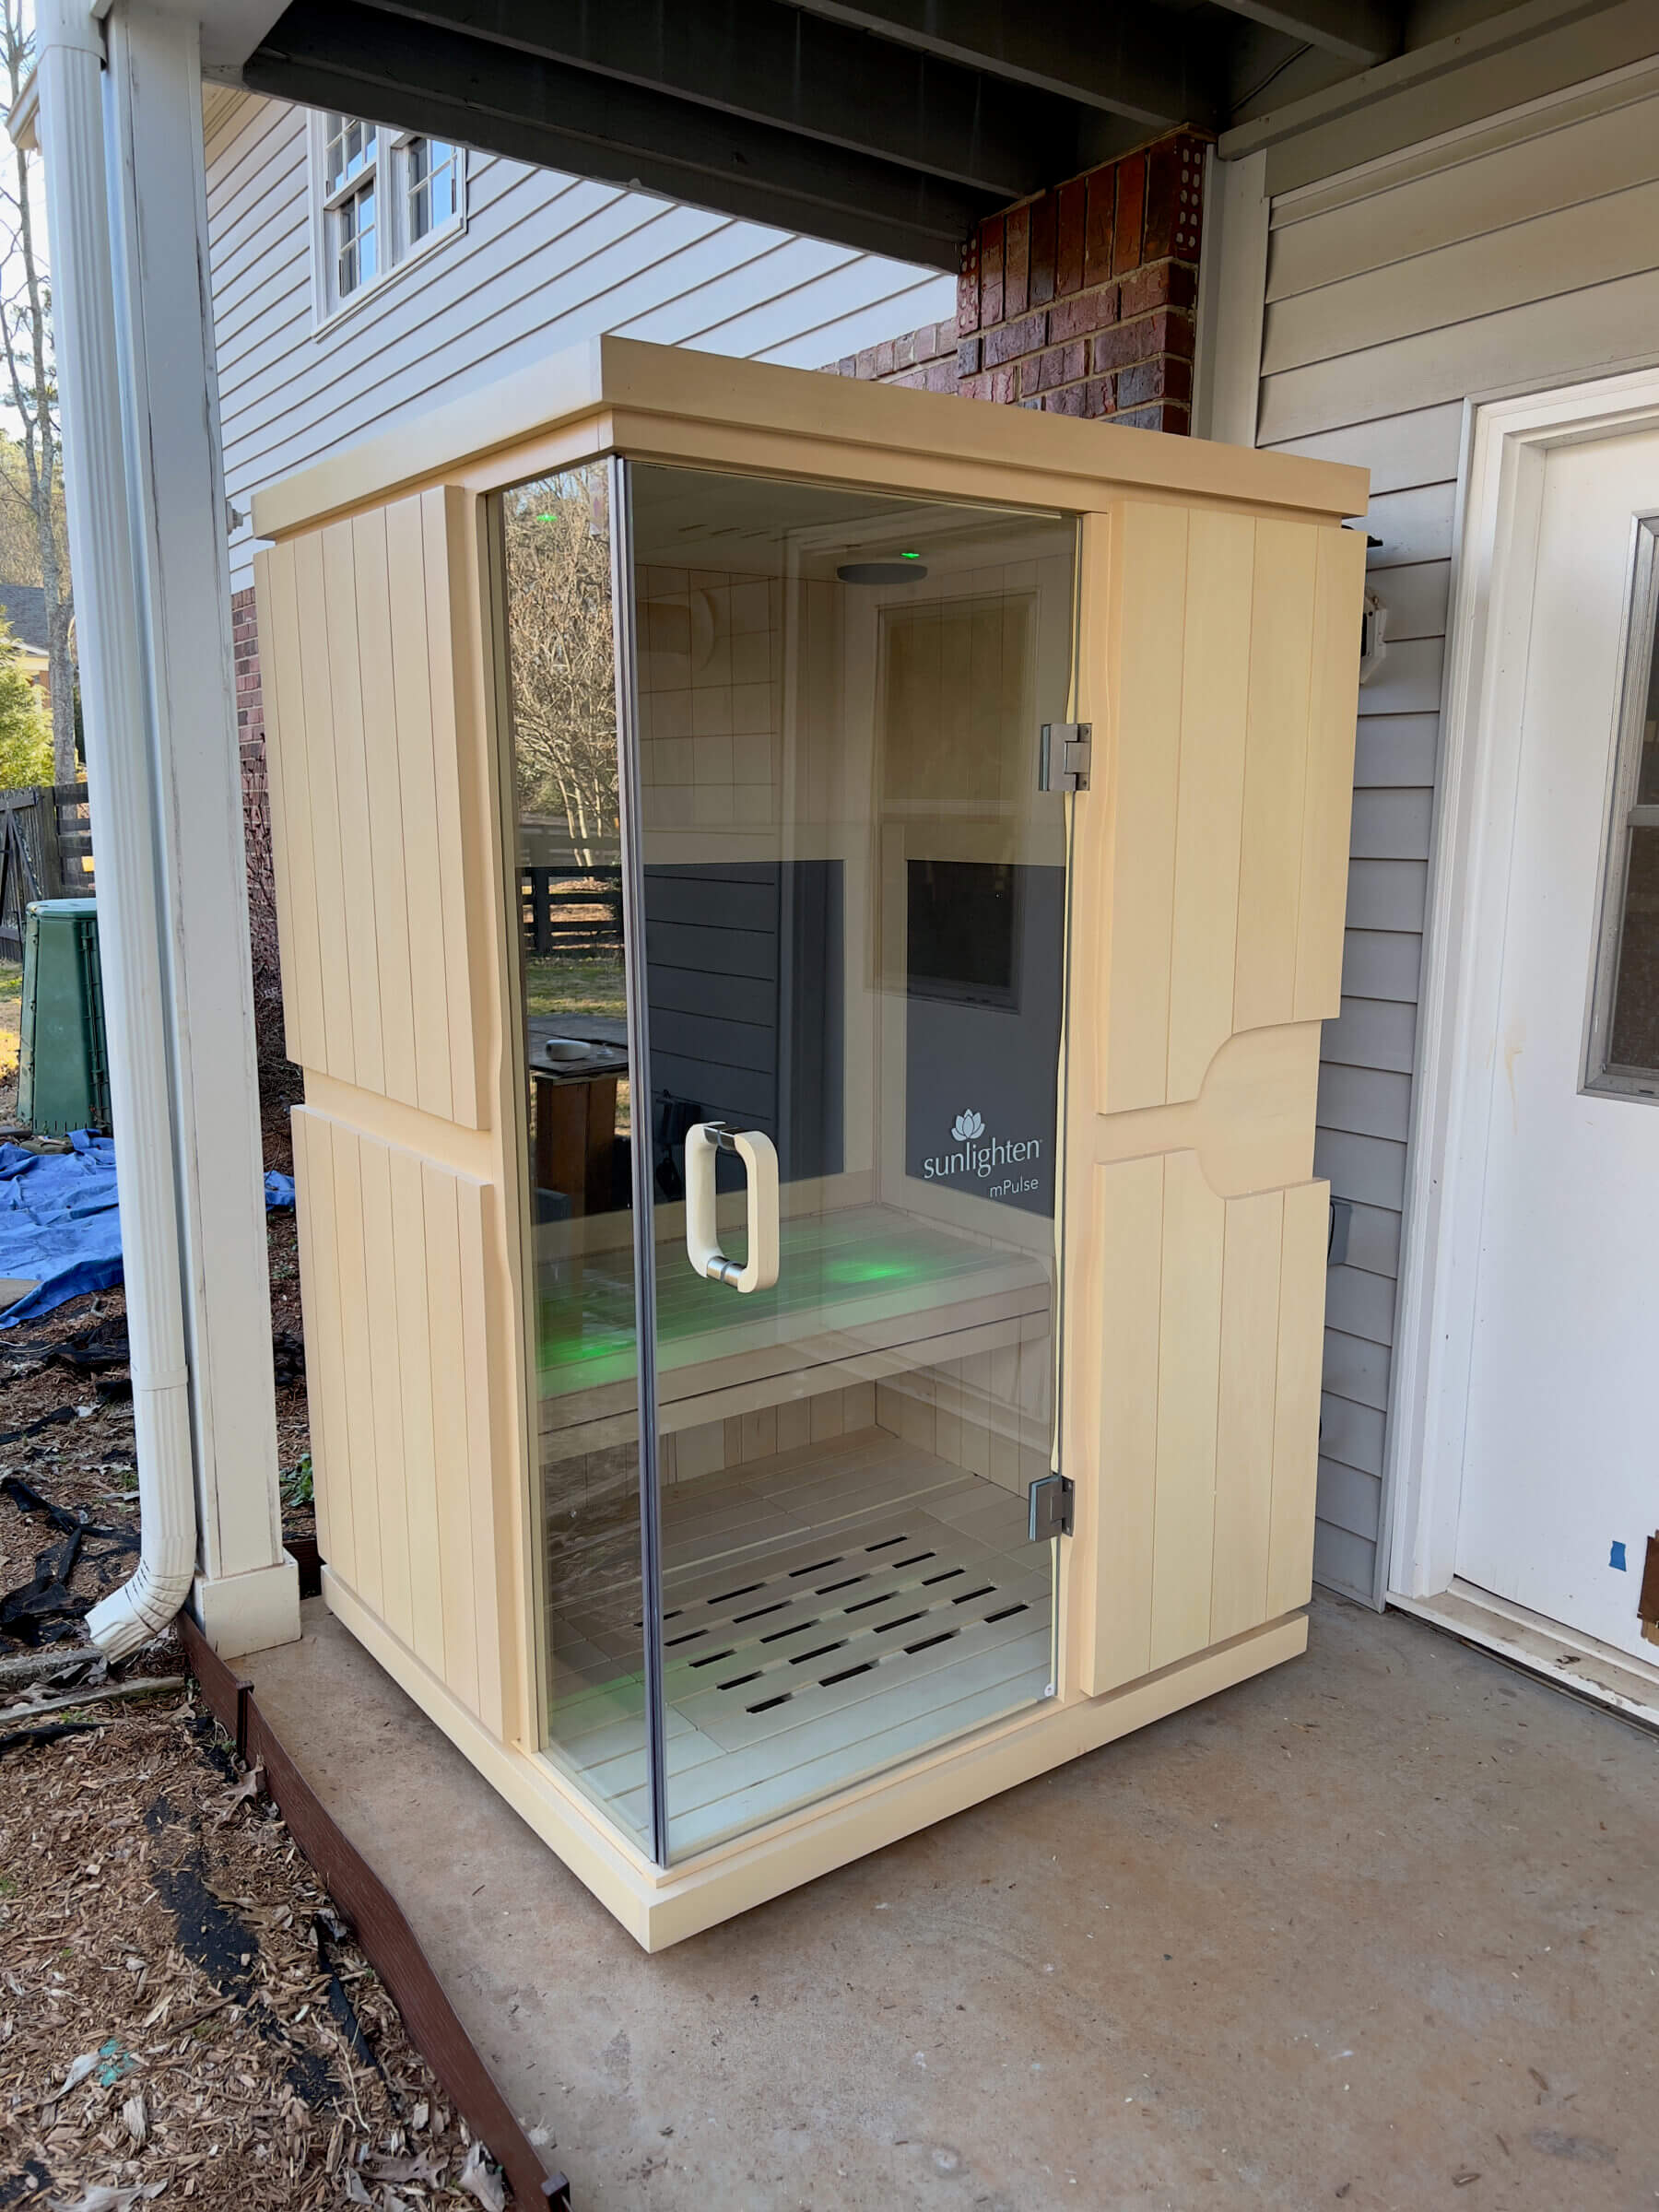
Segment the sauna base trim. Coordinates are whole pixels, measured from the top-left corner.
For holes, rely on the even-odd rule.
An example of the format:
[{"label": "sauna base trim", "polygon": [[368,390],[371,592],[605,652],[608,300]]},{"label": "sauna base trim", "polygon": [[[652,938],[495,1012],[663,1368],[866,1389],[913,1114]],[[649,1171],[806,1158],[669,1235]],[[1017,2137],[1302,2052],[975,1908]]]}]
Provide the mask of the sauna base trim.
[{"label": "sauna base trim", "polygon": [[1303,1653],[1309,1624],[1300,1610],[1100,1697],[1055,1700],[806,1808],[755,1836],[662,1872],[630,1856],[541,1759],[495,1738],[329,1568],[324,1568],[324,1594],[330,1609],[408,1696],[647,1951],[658,1951]]}]

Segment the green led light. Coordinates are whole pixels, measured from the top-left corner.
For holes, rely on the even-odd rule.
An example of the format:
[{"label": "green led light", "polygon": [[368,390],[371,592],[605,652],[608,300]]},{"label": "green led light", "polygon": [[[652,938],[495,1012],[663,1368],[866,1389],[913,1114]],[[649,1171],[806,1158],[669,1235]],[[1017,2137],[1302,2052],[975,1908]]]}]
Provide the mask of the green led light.
[{"label": "green led light", "polygon": [[922,557],[919,551],[903,551],[900,555],[901,559],[908,560],[919,560]]}]

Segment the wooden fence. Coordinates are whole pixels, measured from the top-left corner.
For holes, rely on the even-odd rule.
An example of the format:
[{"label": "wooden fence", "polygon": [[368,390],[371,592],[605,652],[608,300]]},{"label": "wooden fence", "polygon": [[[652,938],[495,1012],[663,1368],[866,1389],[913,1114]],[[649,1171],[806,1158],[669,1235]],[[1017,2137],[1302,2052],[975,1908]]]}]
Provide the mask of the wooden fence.
[{"label": "wooden fence", "polygon": [[594,958],[604,956],[620,958],[622,949],[620,867],[597,867],[590,869],[524,866],[521,868],[521,900],[525,952],[532,957]]},{"label": "wooden fence", "polygon": [[89,812],[84,783],[0,791],[0,960],[21,961],[24,910],[32,900],[92,895],[95,889]]}]

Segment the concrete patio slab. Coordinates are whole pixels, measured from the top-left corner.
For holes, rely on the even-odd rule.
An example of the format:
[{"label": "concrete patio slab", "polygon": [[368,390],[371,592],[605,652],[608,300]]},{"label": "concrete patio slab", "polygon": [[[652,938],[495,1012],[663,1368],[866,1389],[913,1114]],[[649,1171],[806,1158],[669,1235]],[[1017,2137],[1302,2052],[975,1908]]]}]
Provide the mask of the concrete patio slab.
[{"label": "concrete patio slab", "polygon": [[264,1709],[338,1821],[395,1893],[514,2110],[555,2142],[579,2212],[1049,2212],[1049,2207],[1462,2207],[1464,2212],[1620,2212],[1659,2201],[1659,1740],[1409,1619],[1320,1600],[1307,1656],[653,1959],[645,1957],[315,1601],[301,1641],[244,1661]]}]

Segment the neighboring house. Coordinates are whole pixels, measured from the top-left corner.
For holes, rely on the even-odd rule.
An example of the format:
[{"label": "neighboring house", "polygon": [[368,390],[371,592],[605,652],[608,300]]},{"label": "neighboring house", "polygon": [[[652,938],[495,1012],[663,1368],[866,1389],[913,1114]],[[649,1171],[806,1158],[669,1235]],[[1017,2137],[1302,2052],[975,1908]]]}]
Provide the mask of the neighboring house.
[{"label": "neighboring house", "polygon": [[49,712],[51,693],[47,620],[43,587],[18,583],[0,582],[0,611],[17,645],[18,662],[42,697]]}]

